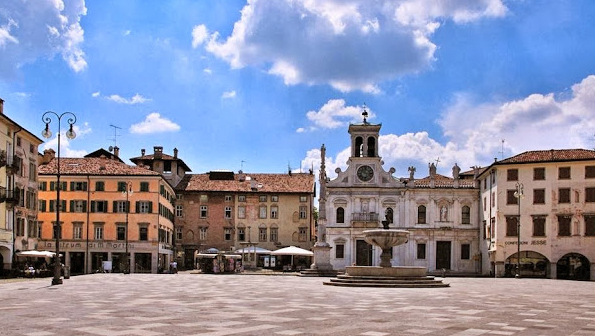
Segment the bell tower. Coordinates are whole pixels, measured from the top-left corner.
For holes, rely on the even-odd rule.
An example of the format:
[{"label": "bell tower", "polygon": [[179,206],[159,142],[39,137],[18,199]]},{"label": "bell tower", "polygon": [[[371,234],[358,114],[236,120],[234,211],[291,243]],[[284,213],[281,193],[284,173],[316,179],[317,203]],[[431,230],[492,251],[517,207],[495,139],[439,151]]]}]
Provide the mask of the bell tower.
[{"label": "bell tower", "polygon": [[373,158],[379,158],[378,153],[378,143],[379,131],[381,127],[381,124],[372,124],[367,121],[368,113],[365,107],[362,113],[363,118],[363,122],[356,124],[350,124],[348,132],[351,136],[351,158],[358,158],[362,157]]}]

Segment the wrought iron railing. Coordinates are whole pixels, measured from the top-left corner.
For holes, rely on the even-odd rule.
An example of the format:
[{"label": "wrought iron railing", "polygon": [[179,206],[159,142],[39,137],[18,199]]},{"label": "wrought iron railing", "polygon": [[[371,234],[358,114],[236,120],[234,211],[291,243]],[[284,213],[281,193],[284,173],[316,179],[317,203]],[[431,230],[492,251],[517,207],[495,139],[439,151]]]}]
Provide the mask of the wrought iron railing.
[{"label": "wrought iron railing", "polygon": [[379,218],[378,213],[366,212],[368,213],[352,213],[352,221],[369,222],[379,221],[378,220]]}]

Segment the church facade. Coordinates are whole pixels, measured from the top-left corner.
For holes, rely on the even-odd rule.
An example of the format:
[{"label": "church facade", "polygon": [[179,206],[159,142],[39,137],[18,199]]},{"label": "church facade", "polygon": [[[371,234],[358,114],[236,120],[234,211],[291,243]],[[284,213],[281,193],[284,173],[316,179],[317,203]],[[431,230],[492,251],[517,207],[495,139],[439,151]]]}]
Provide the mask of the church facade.
[{"label": "church facade", "polygon": [[383,167],[383,162],[378,153],[380,124],[367,123],[365,110],[363,123],[349,125],[351,152],[346,171],[336,168],[337,177],[331,180],[327,177],[325,169],[325,146],[321,147],[321,160],[319,209],[319,238],[331,246],[330,261],[335,270],[343,270],[349,265],[379,266],[381,250],[365,242],[363,235],[364,230],[380,228],[383,221],[387,221],[391,229],[403,229],[411,232],[407,244],[393,247],[391,265],[426,266],[429,272],[444,272],[466,274],[481,274],[480,215],[477,171],[461,175],[459,167],[455,164],[451,178],[436,173],[436,167],[433,163],[429,165],[429,175],[419,179],[415,178],[416,167],[409,167],[409,178],[394,177],[395,169],[391,167],[387,172]]}]

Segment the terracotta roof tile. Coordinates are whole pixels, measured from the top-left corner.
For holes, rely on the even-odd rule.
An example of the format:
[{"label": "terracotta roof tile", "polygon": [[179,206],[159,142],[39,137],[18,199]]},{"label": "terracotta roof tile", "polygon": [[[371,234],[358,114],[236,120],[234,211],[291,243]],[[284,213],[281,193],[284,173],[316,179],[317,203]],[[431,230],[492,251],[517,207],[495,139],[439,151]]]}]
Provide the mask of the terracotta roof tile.
[{"label": "terracotta roof tile", "polygon": [[[60,171],[61,175],[134,175],[146,176],[149,175],[159,176],[160,174],[149,169],[136,166],[131,166],[116,160],[104,158],[60,158]],[[55,158],[48,163],[39,166],[38,171],[40,175],[53,175],[57,174],[57,159]]]},{"label": "terracotta roof tile", "polygon": [[506,159],[497,162],[496,164],[528,163],[541,162],[573,161],[574,160],[595,160],[595,151],[583,149],[565,149],[557,150],[551,149],[549,150],[544,150],[528,151]]},{"label": "terracotta roof tile", "polygon": [[290,174],[235,174],[233,180],[210,180],[208,174],[192,174],[186,175],[182,181],[176,186],[176,191],[212,191],[235,192],[252,192],[252,186],[256,187],[256,192],[271,193],[312,193],[314,190],[314,175],[306,173],[294,173]]},{"label": "terracotta roof tile", "polygon": [[[454,179],[440,174],[436,174],[436,176],[434,180],[434,184],[435,188],[454,188]],[[415,187],[430,187],[430,181],[431,181],[429,176],[419,179],[415,179]],[[459,179],[459,188],[463,189],[470,188],[474,188],[475,184],[473,180],[465,179]]]}]

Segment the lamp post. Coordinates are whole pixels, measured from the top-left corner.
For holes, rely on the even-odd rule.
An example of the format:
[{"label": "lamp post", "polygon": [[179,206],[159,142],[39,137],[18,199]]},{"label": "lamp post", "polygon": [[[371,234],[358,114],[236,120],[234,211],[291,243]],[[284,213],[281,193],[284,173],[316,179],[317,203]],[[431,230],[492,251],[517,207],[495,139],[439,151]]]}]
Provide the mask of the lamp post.
[{"label": "lamp post", "polygon": [[56,200],[56,224],[54,225],[55,249],[54,276],[52,280],[52,285],[58,285],[63,283],[61,277],[60,244],[61,227],[60,218],[60,212],[61,208],[60,195],[60,146],[61,118],[67,116],[67,121],[69,125],[69,129],[66,133],[66,137],[73,140],[76,136],[73,126],[77,119],[75,114],[71,112],[65,112],[60,115],[52,111],[47,111],[42,116],[42,120],[45,124],[45,128],[42,132],[42,136],[48,140],[53,135],[49,128],[53,116],[57,119],[58,123],[57,142],[57,177]]},{"label": "lamp post", "polygon": [[517,262],[516,273],[515,278],[521,278],[520,271],[520,247],[521,243],[520,236],[520,231],[521,227],[520,223],[521,215],[521,200],[524,196],[523,189],[523,184],[517,181],[516,186],[516,190],[514,193],[514,197],[517,198],[518,209],[517,226]]},{"label": "lamp post", "polygon": [[128,253],[128,234],[130,205],[129,204],[129,196],[134,193],[133,192],[132,186],[132,182],[127,182],[126,189],[123,193],[126,197],[126,211],[125,234],[125,261],[123,273],[125,274],[129,274],[130,272],[130,267]]}]

